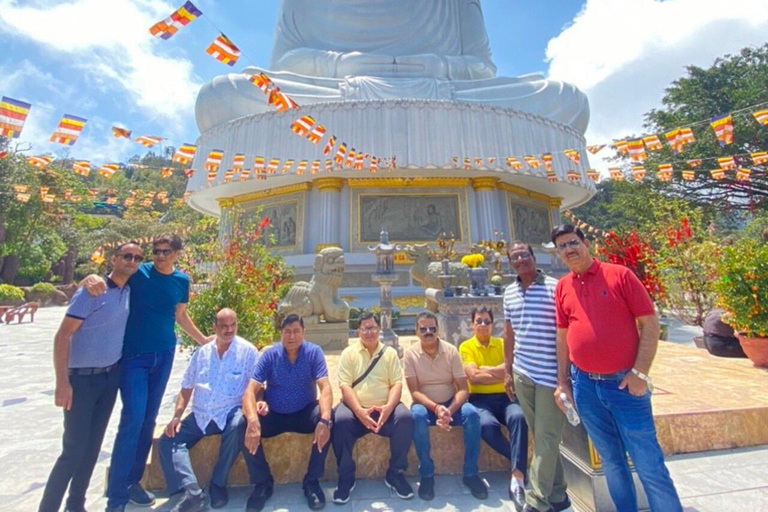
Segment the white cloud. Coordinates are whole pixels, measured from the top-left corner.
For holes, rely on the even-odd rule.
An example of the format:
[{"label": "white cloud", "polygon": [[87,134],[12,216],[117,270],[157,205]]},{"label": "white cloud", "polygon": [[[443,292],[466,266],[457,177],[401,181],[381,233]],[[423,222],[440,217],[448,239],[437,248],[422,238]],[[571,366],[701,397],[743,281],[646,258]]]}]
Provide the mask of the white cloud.
[{"label": "white cloud", "polygon": [[[51,54],[64,54],[68,64],[81,71],[104,92],[129,94],[130,98],[123,110],[139,109],[148,119],[169,124],[169,131],[179,130],[191,119],[195,98],[202,82],[194,73],[192,64],[188,59],[163,55],[159,51],[164,42],[152,37],[148,30],[151,25],[170,14],[175,8],[171,4],[157,0],[76,0],[69,2],[39,2],[33,5],[23,4],[15,0],[0,0],[0,30],[28,39],[42,46]],[[164,51],[173,51],[173,47],[166,47]]]},{"label": "white cloud", "polygon": [[584,7],[571,24],[548,43],[549,77],[575,84],[589,96],[592,115],[587,137],[590,143],[604,142],[628,134],[642,134],[643,114],[655,107],[659,107],[666,87],[685,74],[685,66],[710,67],[718,56],[737,53],[742,47],[762,45],[768,40],[768,3],[764,0],[610,0],[587,0]]}]

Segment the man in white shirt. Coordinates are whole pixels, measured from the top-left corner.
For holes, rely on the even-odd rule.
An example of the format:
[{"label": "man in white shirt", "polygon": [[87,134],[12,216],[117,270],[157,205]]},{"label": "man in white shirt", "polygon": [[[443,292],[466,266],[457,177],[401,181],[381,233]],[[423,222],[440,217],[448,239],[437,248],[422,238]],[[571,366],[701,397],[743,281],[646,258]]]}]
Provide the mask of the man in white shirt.
[{"label": "man in white shirt", "polygon": [[[216,340],[199,348],[192,357],[183,378],[173,417],[159,442],[160,458],[170,496],[182,490],[187,491],[171,512],[197,512],[206,508],[208,499],[198,483],[190,462],[189,451],[202,437],[221,434],[221,443],[218,460],[212,474],[209,491],[211,508],[221,508],[228,503],[226,484],[229,472],[239,452],[244,449],[243,442],[246,425],[241,408],[242,398],[259,357],[258,350],[247,341],[237,336],[237,317],[233,310],[224,308],[217,313],[215,326]],[[192,412],[182,420],[182,416],[189,402],[192,397]]]}]

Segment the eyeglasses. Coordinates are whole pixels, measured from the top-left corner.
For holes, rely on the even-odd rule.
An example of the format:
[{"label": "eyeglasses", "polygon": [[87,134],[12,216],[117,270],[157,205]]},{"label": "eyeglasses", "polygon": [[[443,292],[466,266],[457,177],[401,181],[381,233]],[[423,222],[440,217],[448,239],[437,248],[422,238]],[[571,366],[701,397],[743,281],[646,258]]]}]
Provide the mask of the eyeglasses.
[{"label": "eyeglasses", "polygon": [[556,248],[558,252],[562,252],[568,249],[569,247],[574,248],[580,245],[582,241],[578,238],[574,239],[570,240],[557,245]]},{"label": "eyeglasses", "polygon": [[435,326],[429,326],[427,327],[419,327],[419,332],[423,334],[428,333],[436,333],[437,331],[437,327]]},{"label": "eyeglasses", "polygon": [[524,253],[510,254],[508,257],[510,261],[525,260],[531,259],[532,255],[528,252],[522,252]]},{"label": "eyeglasses", "polygon": [[175,252],[173,249],[153,249],[153,255],[157,256],[158,255],[162,254],[164,256],[169,256]]},{"label": "eyeglasses", "polygon": [[361,327],[358,329],[362,332],[370,333],[375,332],[379,330],[379,326],[375,325],[373,326]]},{"label": "eyeglasses", "polygon": [[490,319],[483,319],[479,318],[475,320],[475,324],[479,326],[480,325],[484,325],[489,326],[487,325],[492,325],[493,321]]},{"label": "eyeglasses", "polygon": [[127,262],[133,261],[138,262],[142,262],[144,259],[143,255],[137,254],[123,253],[125,254],[120,255],[123,260]]}]

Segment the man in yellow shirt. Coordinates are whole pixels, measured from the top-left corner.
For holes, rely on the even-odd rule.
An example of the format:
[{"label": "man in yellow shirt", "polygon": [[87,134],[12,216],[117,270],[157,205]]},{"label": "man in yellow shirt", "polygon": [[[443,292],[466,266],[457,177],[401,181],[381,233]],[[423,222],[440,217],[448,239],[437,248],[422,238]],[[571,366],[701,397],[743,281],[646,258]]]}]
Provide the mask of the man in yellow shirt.
[{"label": "man in yellow shirt", "polygon": [[[528,431],[522,410],[514,394],[508,396],[504,383],[505,377],[503,339],[491,336],[493,325],[493,312],[487,307],[472,310],[472,325],[475,336],[463,342],[458,349],[469,381],[470,403],[475,406],[480,416],[481,437],[488,445],[500,454],[511,461],[512,475],[508,494],[519,512],[525,505],[524,482],[527,468],[528,438]],[[503,423],[509,431],[509,440],[505,437],[500,428]]]},{"label": "man in yellow shirt", "polygon": [[414,423],[410,410],[401,402],[403,372],[396,351],[379,342],[380,325],[378,317],[370,313],[360,315],[358,333],[360,340],[347,347],[340,356],[338,367],[338,375],[342,396],[335,413],[335,423],[332,433],[332,443],[338,466],[339,481],[333,496],[334,503],[341,504],[348,502],[355,485],[355,473],[356,467],[353,457],[353,449],[357,439],[369,433],[389,437],[391,458],[384,483],[402,499],[413,498],[413,490],[403,475],[407,468],[407,456],[413,439]]}]

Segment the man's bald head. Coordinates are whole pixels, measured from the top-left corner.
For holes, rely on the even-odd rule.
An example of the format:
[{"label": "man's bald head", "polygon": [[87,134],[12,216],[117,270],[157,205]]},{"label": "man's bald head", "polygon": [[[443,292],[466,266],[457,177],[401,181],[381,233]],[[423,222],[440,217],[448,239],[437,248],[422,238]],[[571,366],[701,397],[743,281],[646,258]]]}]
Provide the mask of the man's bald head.
[{"label": "man's bald head", "polygon": [[228,344],[233,340],[237,333],[237,316],[235,311],[229,308],[222,308],[216,315],[214,329],[217,336],[217,341]]}]

